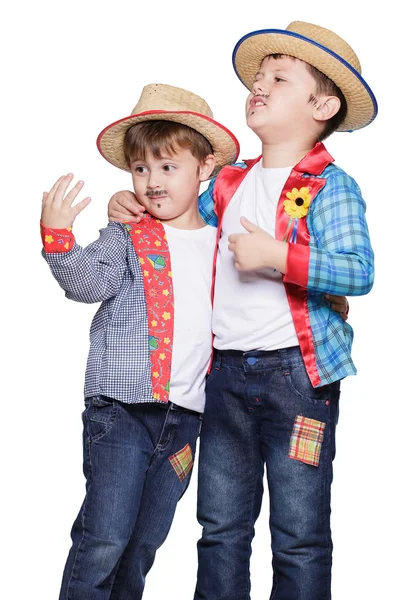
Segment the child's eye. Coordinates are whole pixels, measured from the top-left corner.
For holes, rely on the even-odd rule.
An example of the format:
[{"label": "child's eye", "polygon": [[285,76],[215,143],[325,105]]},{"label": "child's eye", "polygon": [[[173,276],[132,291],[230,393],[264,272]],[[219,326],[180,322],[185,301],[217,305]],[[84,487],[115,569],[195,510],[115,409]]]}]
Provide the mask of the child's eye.
[{"label": "child's eye", "polygon": [[165,165],[164,164],[163,168],[166,172],[170,172],[174,170],[175,170],[176,167],[172,165],[167,165],[169,164]]},{"label": "child's eye", "polygon": [[278,82],[284,82],[287,81],[283,79],[278,77],[275,77],[275,81]]},{"label": "child's eye", "polygon": [[147,167],[141,166],[136,166],[134,170],[136,171],[134,172],[140,173],[144,173],[148,171]]}]

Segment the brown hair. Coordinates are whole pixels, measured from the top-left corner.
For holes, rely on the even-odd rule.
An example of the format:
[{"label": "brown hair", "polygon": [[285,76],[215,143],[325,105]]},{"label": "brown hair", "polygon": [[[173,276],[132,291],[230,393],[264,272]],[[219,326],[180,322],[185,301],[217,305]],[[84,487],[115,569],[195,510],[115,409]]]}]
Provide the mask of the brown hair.
[{"label": "brown hair", "polygon": [[[330,119],[326,121],[323,129],[319,137],[319,141],[322,141],[331,135],[335,131],[336,131],[346,117],[347,111],[347,103],[343,94],[336,84],[328,77],[316,68],[302,60],[306,64],[308,71],[314,79],[316,84],[316,92],[318,95],[322,94],[339,98],[340,102],[340,107],[336,114]],[[308,101],[314,104],[318,102],[315,97],[311,94]],[[272,54],[271,58],[278,59],[287,55],[279,54]],[[295,61],[295,57],[289,56]]]},{"label": "brown hair", "polygon": [[127,131],[124,138],[123,148],[125,158],[128,164],[137,159],[145,160],[147,151],[151,152],[155,158],[161,158],[166,153],[172,155],[176,153],[178,149],[189,149],[191,153],[199,162],[203,162],[209,154],[213,154],[213,150],[208,140],[200,133],[188,126],[171,121],[158,120],[156,121],[147,121],[131,126]]}]

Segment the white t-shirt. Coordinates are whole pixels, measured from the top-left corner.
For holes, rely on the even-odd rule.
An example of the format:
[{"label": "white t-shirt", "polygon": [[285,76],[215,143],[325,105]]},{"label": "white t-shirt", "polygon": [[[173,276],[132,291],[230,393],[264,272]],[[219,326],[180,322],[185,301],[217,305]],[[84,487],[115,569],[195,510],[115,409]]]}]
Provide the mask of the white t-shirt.
[{"label": "white t-shirt", "polygon": [[234,267],[234,254],[228,250],[228,236],[233,233],[245,233],[249,235],[240,223],[240,217],[244,216],[275,237],[276,211],[279,198],[292,167],[278,168],[263,168],[259,161],[250,171],[238,188],[224,214],[217,263],[213,321],[213,331],[215,335],[214,346],[219,349],[232,349],[242,351],[256,350],[271,350],[298,345],[298,342],[281,274],[271,268],[250,272],[239,272]]},{"label": "white t-shirt", "polygon": [[195,230],[182,230],[164,224],[171,257],[175,317],[169,400],[183,407],[203,413],[205,401],[205,379],[212,352],[212,333],[211,324],[212,316],[211,293],[213,260],[216,241],[216,228],[208,226]]}]

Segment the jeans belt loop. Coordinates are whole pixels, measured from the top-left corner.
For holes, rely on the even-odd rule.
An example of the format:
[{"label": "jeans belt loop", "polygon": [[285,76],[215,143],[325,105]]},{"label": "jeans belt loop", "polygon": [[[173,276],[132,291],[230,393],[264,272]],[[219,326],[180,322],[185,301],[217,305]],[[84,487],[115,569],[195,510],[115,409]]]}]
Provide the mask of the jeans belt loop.
[{"label": "jeans belt loop", "polygon": [[288,371],[289,367],[289,362],[288,349],[286,348],[281,348],[283,349],[279,349],[280,358],[281,360],[282,368],[284,371]]}]

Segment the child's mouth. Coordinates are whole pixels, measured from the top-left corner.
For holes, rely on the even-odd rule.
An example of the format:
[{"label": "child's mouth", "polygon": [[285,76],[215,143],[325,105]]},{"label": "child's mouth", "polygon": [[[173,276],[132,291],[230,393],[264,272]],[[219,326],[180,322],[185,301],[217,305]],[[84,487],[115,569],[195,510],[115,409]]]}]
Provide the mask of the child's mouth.
[{"label": "child's mouth", "polygon": [[159,190],[161,191],[147,192],[145,193],[146,197],[150,198],[149,199],[154,201],[154,202],[158,200],[160,201],[164,199],[168,196],[167,192],[164,190]]},{"label": "child's mouth", "polygon": [[266,106],[262,96],[256,95],[251,99],[250,104],[251,108],[256,108],[262,106]]}]

